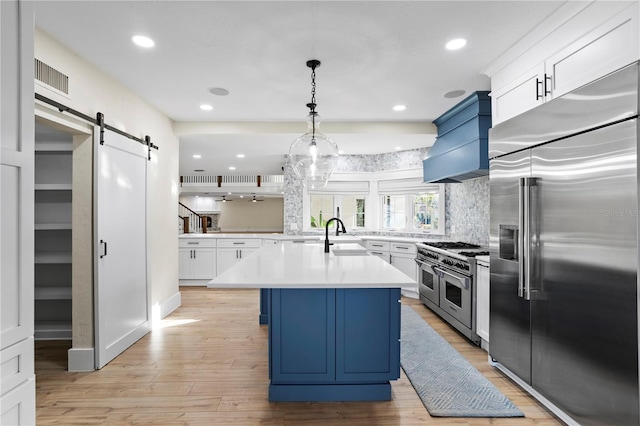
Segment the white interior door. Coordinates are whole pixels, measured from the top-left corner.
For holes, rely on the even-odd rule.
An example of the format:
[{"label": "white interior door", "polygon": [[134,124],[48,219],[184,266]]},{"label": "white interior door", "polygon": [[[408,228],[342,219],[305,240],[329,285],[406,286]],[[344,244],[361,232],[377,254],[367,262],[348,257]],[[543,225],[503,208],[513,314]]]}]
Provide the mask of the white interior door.
[{"label": "white interior door", "polygon": [[96,368],[101,368],[146,334],[149,330],[149,311],[147,281],[146,229],[147,147],[109,130],[104,130],[104,144],[100,144],[100,129],[96,127],[94,139],[96,150],[95,209],[96,231],[96,278],[95,282],[96,332]]}]

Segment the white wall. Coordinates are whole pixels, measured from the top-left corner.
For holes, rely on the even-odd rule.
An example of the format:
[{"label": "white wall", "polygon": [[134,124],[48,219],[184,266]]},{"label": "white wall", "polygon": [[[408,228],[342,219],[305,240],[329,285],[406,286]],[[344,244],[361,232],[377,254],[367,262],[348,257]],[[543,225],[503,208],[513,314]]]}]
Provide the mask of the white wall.
[{"label": "white wall", "polygon": [[66,105],[89,116],[95,117],[98,111],[104,114],[106,123],[141,138],[148,134],[160,150],[152,152],[152,160],[149,165],[148,219],[149,223],[149,280],[151,287],[151,300],[153,305],[165,302],[178,293],[178,242],[176,230],[179,180],[178,161],[178,140],[172,130],[172,122],[166,116],[95,67],[40,30],[36,30],[35,39],[35,57],[69,76],[69,97],[65,97],[36,84],[36,92]]},{"label": "white wall", "polygon": [[263,201],[253,203],[247,195],[244,199],[235,198],[233,202],[222,203],[218,203],[220,207],[220,215],[218,225],[221,232],[283,232],[284,200],[281,198],[264,198]]}]

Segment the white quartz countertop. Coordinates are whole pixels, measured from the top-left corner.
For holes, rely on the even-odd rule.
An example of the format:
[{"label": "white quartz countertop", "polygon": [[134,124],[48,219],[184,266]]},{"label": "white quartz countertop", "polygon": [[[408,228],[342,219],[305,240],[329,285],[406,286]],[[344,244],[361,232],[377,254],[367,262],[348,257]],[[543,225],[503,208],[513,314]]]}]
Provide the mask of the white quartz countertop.
[{"label": "white quartz countertop", "polygon": [[[337,256],[332,252],[325,254],[323,244],[310,244],[308,245],[266,245],[228,269],[207,284],[208,288],[398,288],[416,283],[411,278],[376,256],[364,255],[349,255]],[[332,248],[350,248],[346,245],[335,244]]]},{"label": "white quartz countertop", "polygon": [[[290,235],[274,233],[209,233],[205,234],[197,233],[188,233],[186,234],[180,234],[178,238],[208,238],[219,239],[234,238],[238,239],[255,238],[266,240],[289,241],[324,241],[325,237],[324,233],[315,235]],[[398,237],[390,236],[360,235],[345,235],[335,236],[335,231],[329,233],[330,241],[343,242],[355,242],[369,240],[410,243],[416,243],[429,240],[429,237],[421,238]]]},{"label": "white quartz countertop", "polygon": [[[389,241],[387,242],[415,243],[427,241],[429,240],[429,237],[420,238],[406,237],[382,236],[377,236],[362,236],[362,240]],[[437,239],[433,241],[438,241]]]},{"label": "white quartz countertop", "polygon": [[477,256],[475,257],[476,261],[480,263],[484,263],[488,266],[490,262],[490,256],[486,255],[488,256]]},{"label": "white quartz countertop", "polygon": [[199,238],[222,239],[226,238],[245,239],[254,239],[280,238],[283,234],[255,233],[209,233],[205,234],[201,233],[182,233],[184,234],[179,234],[179,238]]}]

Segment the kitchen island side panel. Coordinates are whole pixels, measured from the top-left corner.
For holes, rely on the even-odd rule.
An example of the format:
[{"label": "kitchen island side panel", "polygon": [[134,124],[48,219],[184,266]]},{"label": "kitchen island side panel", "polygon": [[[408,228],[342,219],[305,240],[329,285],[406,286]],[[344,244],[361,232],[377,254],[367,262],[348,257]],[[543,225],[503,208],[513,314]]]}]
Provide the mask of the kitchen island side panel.
[{"label": "kitchen island side panel", "polygon": [[331,288],[327,289],[270,289],[269,332],[269,363],[271,383],[269,393],[269,401],[358,401],[391,399],[391,387],[389,381],[399,378],[400,289],[340,289]]}]

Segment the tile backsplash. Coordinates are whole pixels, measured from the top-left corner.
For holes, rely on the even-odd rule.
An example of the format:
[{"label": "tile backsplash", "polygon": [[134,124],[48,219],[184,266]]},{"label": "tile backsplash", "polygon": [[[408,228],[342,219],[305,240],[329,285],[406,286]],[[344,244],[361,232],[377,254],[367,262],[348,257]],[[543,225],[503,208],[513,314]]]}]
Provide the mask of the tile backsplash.
[{"label": "tile backsplash", "polygon": [[452,240],[458,240],[488,246],[489,242],[489,177],[485,176],[458,183],[446,184],[446,225],[448,238]]},{"label": "tile backsplash", "polygon": [[[390,235],[428,239],[435,239],[458,240],[487,246],[489,242],[489,177],[485,176],[467,181],[445,185],[445,208],[446,234],[440,236],[417,233],[409,233],[367,232],[368,235]],[[336,172],[369,172],[414,169],[422,166],[422,161],[428,151],[428,147],[419,149],[372,155],[342,155],[336,168]],[[301,234],[303,223],[303,190],[291,167],[287,164],[284,171],[285,186],[284,184],[284,228],[286,234]]]}]

